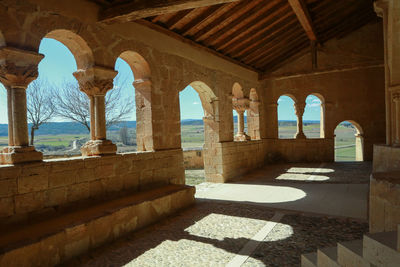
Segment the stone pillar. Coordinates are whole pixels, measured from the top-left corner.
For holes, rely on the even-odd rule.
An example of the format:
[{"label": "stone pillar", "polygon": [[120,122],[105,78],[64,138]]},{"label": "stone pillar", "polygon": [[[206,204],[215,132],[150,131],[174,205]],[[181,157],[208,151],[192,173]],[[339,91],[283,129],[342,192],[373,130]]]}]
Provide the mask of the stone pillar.
[{"label": "stone pillar", "polygon": [[250,140],[250,137],[245,133],[244,128],[244,113],[249,107],[250,102],[249,99],[245,98],[239,98],[233,97],[232,99],[233,109],[237,111],[238,115],[238,131],[234,138],[235,141],[245,141]]},{"label": "stone pillar", "polygon": [[0,152],[0,164],[11,164],[36,161],[41,161],[43,158],[42,153],[35,150],[34,146],[29,146],[28,126],[27,119],[26,90],[28,86],[38,75],[38,65],[44,56],[34,52],[17,49],[9,47],[4,47],[0,49],[0,80],[7,89],[8,120],[9,120],[9,145]]},{"label": "stone pillar", "polygon": [[305,104],[296,103],[294,104],[295,112],[295,113],[297,117],[297,132],[295,136],[296,139],[305,139],[306,137],[303,131],[303,117],[305,106]]},{"label": "stone pillar", "polygon": [[392,94],[392,98],[394,103],[395,115],[394,113],[395,123],[394,127],[395,129],[394,140],[393,145],[396,146],[400,146],[400,92],[396,92]]},{"label": "stone pillar", "polygon": [[152,82],[148,79],[140,79],[134,81],[133,85],[135,88],[136,115],[136,133],[137,151],[154,151],[153,134],[153,129],[152,102]]},{"label": "stone pillar", "polygon": [[87,94],[90,100],[90,108],[91,114],[90,123],[91,140],[84,145],[81,150],[83,156],[94,156],[115,154],[117,150],[116,145],[106,138],[106,127],[105,104],[105,96],[107,92],[113,88],[113,80],[117,73],[115,70],[95,66],[89,69],[84,70],[80,70],[74,73],[75,78],[77,79],[81,90]]},{"label": "stone pillar", "polygon": [[248,132],[251,138],[251,140],[258,140],[261,138],[260,133],[260,116],[259,109],[260,101],[256,100],[251,100],[250,103],[250,107],[248,110],[247,118],[248,126]]},{"label": "stone pillar", "polygon": [[355,135],[356,139],[356,161],[364,161],[364,139],[363,135],[358,133],[358,134]]},{"label": "stone pillar", "polygon": [[279,127],[278,122],[278,111],[277,113],[278,104],[276,103],[268,103],[264,106],[266,106],[266,117],[267,115],[266,124],[266,138],[271,139],[277,139],[279,138],[278,127]]}]

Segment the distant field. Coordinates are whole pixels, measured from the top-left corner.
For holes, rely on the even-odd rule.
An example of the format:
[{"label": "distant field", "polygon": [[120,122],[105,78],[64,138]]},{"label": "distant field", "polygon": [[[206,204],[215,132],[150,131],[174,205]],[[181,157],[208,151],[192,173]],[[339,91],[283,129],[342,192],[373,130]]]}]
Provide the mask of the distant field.
[{"label": "distant field", "polygon": [[[54,154],[58,152],[62,155],[66,151],[72,148],[71,145],[74,140],[89,140],[89,134],[78,134],[76,135],[37,135],[35,138],[35,145],[39,147],[43,146],[47,147],[50,151],[44,150],[44,154]],[[355,145],[355,129],[349,126],[339,125],[335,131],[336,136],[335,141],[335,147],[339,147],[335,152],[336,161],[355,161],[355,146],[339,148],[343,146]],[[202,125],[181,125],[182,137],[182,148],[201,148],[204,143],[204,129]],[[119,140],[119,134],[117,131],[107,132],[108,136],[113,142],[117,144],[119,152],[129,152],[136,151],[136,132],[129,128],[129,134],[131,145],[123,145]],[[279,138],[293,138],[296,132],[296,126],[292,125],[279,126]],[[319,124],[310,124],[304,126],[304,132],[308,138],[319,138],[320,130]],[[0,147],[5,147],[8,143],[8,136],[0,136]],[[54,152],[51,148],[55,147],[65,146],[64,150]]]}]

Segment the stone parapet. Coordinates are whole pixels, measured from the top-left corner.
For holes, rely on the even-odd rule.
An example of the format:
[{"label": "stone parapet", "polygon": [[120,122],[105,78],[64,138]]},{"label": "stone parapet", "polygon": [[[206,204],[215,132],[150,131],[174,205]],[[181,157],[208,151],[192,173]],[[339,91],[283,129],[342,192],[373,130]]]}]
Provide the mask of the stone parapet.
[{"label": "stone parapet", "polygon": [[148,152],[120,154],[103,157],[81,157],[65,159],[47,160],[40,162],[0,166],[0,223],[10,223],[31,218],[44,211],[52,212],[58,207],[90,198],[99,198],[125,190],[134,191],[142,191],[152,187],[173,184],[184,184],[184,174],[182,149]]},{"label": "stone parapet", "polygon": [[380,232],[395,231],[400,223],[400,171],[389,172],[373,173],[371,176],[370,185],[369,218],[370,232],[373,233]]}]

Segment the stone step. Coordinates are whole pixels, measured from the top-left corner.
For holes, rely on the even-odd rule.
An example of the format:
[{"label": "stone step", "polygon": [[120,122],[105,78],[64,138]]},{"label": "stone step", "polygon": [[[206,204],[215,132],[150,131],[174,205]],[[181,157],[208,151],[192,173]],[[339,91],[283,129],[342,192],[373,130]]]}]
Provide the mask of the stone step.
[{"label": "stone step", "polygon": [[317,266],[320,267],[340,267],[340,266],[337,261],[337,247],[335,246],[336,247],[331,247],[320,249],[318,249],[317,254]]},{"label": "stone step", "polygon": [[371,267],[371,264],[363,258],[363,240],[353,240],[355,241],[342,242],[338,243],[338,248],[337,246],[338,254],[338,263],[343,267],[352,267],[356,266],[359,267]]},{"label": "stone step", "polygon": [[78,255],[85,253],[89,250],[111,241],[123,235],[148,225],[194,203],[194,187],[179,185],[169,185],[142,192],[135,193],[94,204],[80,206],[74,210],[64,211],[60,214],[53,215],[45,219],[16,227],[11,225],[8,230],[2,227],[0,231],[0,266],[54,266]]},{"label": "stone step", "polygon": [[378,266],[383,266],[387,267],[391,266],[396,267],[400,266],[400,254],[397,250],[397,231],[393,231],[391,232],[385,232],[369,234],[364,234],[363,245],[363,255],[366,260],[372,264]]},{"label": "stone step", "polygon": [[314,253],[302,254],[301,257],[301,267],[317,267],[317,254],[315,251]]}]

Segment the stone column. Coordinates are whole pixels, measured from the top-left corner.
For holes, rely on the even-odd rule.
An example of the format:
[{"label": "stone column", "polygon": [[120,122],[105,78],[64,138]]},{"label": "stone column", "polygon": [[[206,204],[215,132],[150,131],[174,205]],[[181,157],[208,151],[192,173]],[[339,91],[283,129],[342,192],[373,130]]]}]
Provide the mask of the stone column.
[{"label": "stone column", "polygon": [[393,145],[396,146],[400,146],[400,92],[396,92],[392,94],[392,98],[394,103],[395,113],[394,115],[395,119],[395,123],[394,127],[395,129],[395,133]]},{"label": "stone column", "polygon": [[0,49],[0,80],[7,89],[8,120],[9,120],[9,145],[0,152],[0,164],[12,164],[25,162],[40,161],[43,159],[42,153],[36,151],[34,147],[29,145],[28,127],[27,118],[26,91],[28,86],[38,75],[38,65],[44,56],[35,52],[22,50],[10,47],[4,47]]},{"label": "stone column", "polygon": [[297,118],[297,132],[295,136],[296,139],[305,139],[306,137],[304,133],[303,132],[303,117],[305,106],[305,104],[295,103],[294,105],[295,111]]},{"label": "stone column", "polygon": [[105,96],[107,92],[113,88],[113,80],[117,73],[115,70],[95,66],[89,69],[84,70],[80,70],[74,73],[75,78],[77,79],[80,87],[80,90],[86,93],[90,99],[90,110],[91,114],[90,123],[91,140],[84,145],[81,150],[83,156],[93,156],[115,154],[117,150],[116,145],[106,138],[106,127],[105,104]]},{"label": "stone column", "polygon": [[233,109],[237,111],[238,115],[238,131],[234,138],[235,141],[245,141],[250,140],[250,137],[245,133],[244,128],[244,113],[248,108],[249,110],[250,103],[249,99],[245,98],[237,98],[233,97],[232,99]]},{"label": "stone column", "polygon": [[250,103],[250,107],[248,110],[247,118],[248,126],[248,132],[251,138],[251,140],[258,140],[261,138],[260,135],[260,114],[259,109],[260,101],[256,100],[251,100]]}]

